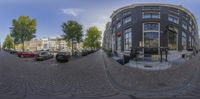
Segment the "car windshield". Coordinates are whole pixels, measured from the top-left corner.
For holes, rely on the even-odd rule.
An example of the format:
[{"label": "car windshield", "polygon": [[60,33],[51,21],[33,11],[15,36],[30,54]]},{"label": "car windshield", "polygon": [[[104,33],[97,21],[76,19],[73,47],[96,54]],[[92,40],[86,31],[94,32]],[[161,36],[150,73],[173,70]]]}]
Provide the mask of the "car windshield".
[{"label": "car windshield", "polygon": [[200,25],[200,0],[0,0],[0,99],[200,99],[200,39],[199,35]]}]

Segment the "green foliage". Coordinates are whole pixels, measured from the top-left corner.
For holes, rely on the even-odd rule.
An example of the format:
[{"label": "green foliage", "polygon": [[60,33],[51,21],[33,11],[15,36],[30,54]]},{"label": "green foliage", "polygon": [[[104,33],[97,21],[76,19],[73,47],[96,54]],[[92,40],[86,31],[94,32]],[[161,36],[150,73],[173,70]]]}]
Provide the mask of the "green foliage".
[{"label": "green foliage", "polygon": [[101,41],[100,43],[101,38],[101,34],[102,34],[100,30],[99,32],[99,29],[95,26],[91,26],[93,27],[90,27],[87,31],[86,37],[83,43],[83,47],[86,48],[92,48],[90,49],[100,48],[101,46]]},{"label": "green foliage", "polygon": [[71,20],[70,19],[67,23],[63,23],[62,26],[62,30],[64,33],[63,38],[64,36],[64,38],[67,42],[71,42],[71,45],[68,46],[72,46],[72,55],[73,53],[73,44],[74,42],[78,42],[78,43],[82,41],[83,32],[82,31],[82,25],[75,21]]},{"label": "green foliage", "polygon": [[5,49],[9,49],[9,50],[14,48],[14,43],[10,35],[7,35],[3,43],[3,46],[1,46]]},{"label": "green foliage", "polygon": [[24,42],[27,41],[28,41],[36,37],[35,35],[36,31],[36,19],[30,19],[29,16],[21,16],[17,19],[13,19],[12,23],[11,32],[11,36],[13,37],[15,45],[16,44],[22,43],[23,45],[22,51],[23,50],[24,52]]}]

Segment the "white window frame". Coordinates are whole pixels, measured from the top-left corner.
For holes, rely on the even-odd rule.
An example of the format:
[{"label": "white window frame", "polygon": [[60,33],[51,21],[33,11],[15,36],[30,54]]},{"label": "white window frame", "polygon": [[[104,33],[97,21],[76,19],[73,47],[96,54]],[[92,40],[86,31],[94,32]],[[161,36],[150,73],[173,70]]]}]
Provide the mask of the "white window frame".
[{"label": "white window frame", "polygon": [[[124,30],[124,51],[128,51],[131,50],[132,45],[132,28],[128,28]],[[129,34],[127,35],[131,37],[128,37],[128,41],[131,41],[131,42],[128,43],[128,49],[126,49],[126,42],[127,38],[126,40],[126,34]],[[125,31],[127,31],[128,29],[128,32]],[[129,29],[130,29],[131,30],[129,30]]]},{"label": "white window frame", "polygon": [[[160,12],[143,12],[142,17],[144,19],[160,19]],[[152,14],[153,15],[154,14],[158,14],[159,17],[157,18],[153,18]],[[145,14],[149,14],[151,16],[149,18],[145,18],[144,16]]]},{"label": "white window frame", "polygon": [[132,17],[130,16],[126,17],[123,19],[123,24],[124,24],[128,23],[132,21]]},{"label": "white window frame", "polygon": [[187,23],[184,21],[182,23],[182,29],[183,27],[186,31],[188,28]]},{"label": "white window frame", "polygon": [[[186,47],[186,48],[182,48],[185,50],[187,48],[187,40],[186,32],[182,31],[181,34],[182,32],[181,42],[182,46],[185,45]],[[183,45],[183,37],[185,39],[185,43]],[[183,36],[183,34],[184,34],[184,35]]]},{"label": "white window frame", "polygon": [[[123,46],[121,44],[122,38],[121,36],[117,36],[117,51],[120,52],[122,51],[121,47]],[[120,45],[120,46],[119,47],[119,45]]]},{"label": "white window frame", "polygon": [[[142,40],[143,48],[145,46],[144,41],[144,33],[147,32],[158,32],[158,47],[160,47],[160,23],[158,22],[144,22],[142,26],[143,26],[143,30],[142,28],[143,32],[143,42]],[[158,25],[158,30],[144,30],[144,24],[146,23],[157,23]]]},{"label": "white window frame", "polygon": [[[168,17],[168,21],[178,24],[179,24],[179,17],[178,17],[174,15],[169,14]],[[176,20],[178,21],[174,21],[174,18],[178,19]],[[172,20],[170,18],[171,16]]]},{"label": "white window frame", "polygon": [[120,20],[117,24],[117,29],[119,29],[120,28],[122,24]]}]

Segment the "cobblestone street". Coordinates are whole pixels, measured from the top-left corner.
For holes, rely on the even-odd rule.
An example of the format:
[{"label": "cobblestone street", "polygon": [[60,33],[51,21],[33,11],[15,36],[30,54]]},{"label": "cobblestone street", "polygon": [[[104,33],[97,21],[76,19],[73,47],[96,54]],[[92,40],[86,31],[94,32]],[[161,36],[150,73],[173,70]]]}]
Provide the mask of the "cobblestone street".
[{"label": "cobblestone street", "polygon": [[32,59],[25,60],[9,54],[5,52],[1,51],[0,54],[0,99],[23,99],[21,98],[29,99],[66,99],[73,98],[77,99],[82,98],[91,98],[112,99],[113,96],[115,99],[122,98],[129,99],[128,96],[121,95],[112,88],[106,77],[102,60],[102,56],[98,53],[92,54],[74,61],[70,61],[67,63],[62,64],[54,62],[56,60],[49,60],[46,62],[39,62],[37,63],[33,61],[28,61]]},{"label": "cobblestone street", "polygon": [[88,55],[88,56],[72,60],[66,63],[58,63],[53,59],[41,62],[35,62],[30,58],[22,59],[2,51],[0,53],[0,98],[3,99],[89,99],[138,99],[134,97],[147,98],[167,98],[188,99],[198,97],[200,92],[200,86],[199,69],[198,65],[199,55],[190,61],[186,62],[183,66],[175,66],[167,70],[160,71],[149,71],[136,69],[129,67],[121,65],[109,58],[101,51]]}]

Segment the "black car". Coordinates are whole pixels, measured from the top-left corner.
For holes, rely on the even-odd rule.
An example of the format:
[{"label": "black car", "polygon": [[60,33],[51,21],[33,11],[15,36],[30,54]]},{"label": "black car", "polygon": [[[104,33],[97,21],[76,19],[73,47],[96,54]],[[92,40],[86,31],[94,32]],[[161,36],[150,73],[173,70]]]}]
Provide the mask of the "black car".
[{"label": "black car", "polygon": [[37,61],[41,61],[46,60],[53,58],[53,56],[50,52],[46,51],[40,51],[42,52],[38,52],[35,56],[35,60]]},{"label": "black car", "polygon": [[69,61],[70,55],[69,53],[65,52],[59,52],[56,56],[56,57],[57,62],[65,62]]},{"label": "black car", "polygon": [[15,50],[10,50],[10,54],[17,54],[19,52]]},{"label": "black car", "polygon": [[82,56],[85,56],[89,54],[87,50],[82,50],[82,54],[81,52]]}]

